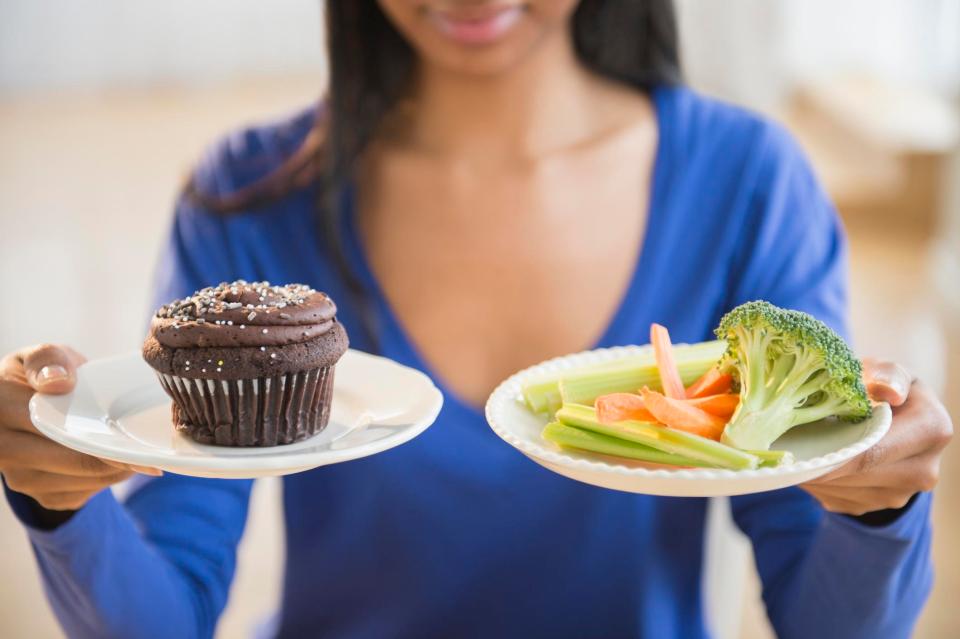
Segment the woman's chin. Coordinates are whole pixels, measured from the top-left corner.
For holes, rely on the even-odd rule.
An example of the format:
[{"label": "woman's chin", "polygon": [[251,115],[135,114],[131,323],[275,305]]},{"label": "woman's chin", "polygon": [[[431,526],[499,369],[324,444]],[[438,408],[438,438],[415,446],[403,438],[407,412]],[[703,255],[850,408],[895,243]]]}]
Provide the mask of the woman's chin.
[{"label": "woman's chin", "polygon": [[479,77],[492,77],[506,73],[520,65],[528,56],[533,47],[516,42],[503,42],[482,47],[468,46],[451,47],[443,51],[420,52],[420,61],[436,68],[442,69],[446,72]]}]

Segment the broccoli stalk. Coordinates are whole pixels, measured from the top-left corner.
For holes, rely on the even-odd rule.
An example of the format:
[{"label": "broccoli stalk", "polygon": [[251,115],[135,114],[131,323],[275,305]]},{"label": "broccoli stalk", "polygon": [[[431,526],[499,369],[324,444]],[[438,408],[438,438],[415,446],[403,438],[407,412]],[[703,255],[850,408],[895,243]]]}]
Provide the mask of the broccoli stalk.
[{"label": "broccoli stalk", "polygon": [[826,325],[806,313],[781,309],[762,300],[741,305],[725,315],[716,331],[718,337],[728,341],[728,349],[724,357],[724,367],[729,369],[739,381],[741,402],[722,434],[722,442],[741,449],[767,450],[776,439],[795,426],[834,416],[847,420],[858,421],[871,415],[871,408],[862,380],[862,365],[844,341]]}]

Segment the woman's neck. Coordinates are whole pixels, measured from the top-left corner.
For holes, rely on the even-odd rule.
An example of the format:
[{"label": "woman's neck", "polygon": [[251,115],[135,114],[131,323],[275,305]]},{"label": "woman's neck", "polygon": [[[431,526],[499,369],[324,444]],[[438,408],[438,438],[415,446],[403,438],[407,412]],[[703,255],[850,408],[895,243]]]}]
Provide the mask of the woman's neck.
[{"label": "woman's neck", "polygon": [[488,76],[473,76],[452,72],[428,63],[423,64],[419,72],[409,109],[402,116],[405,142],[432,153],[498,160],[506,158],[534,159],[594,138],[608,127],[604,114],[611,113],[607,98],[624,90],[590,72],[578,62],[570,37],[562,36],[543,42],[520,64],[499,74]]}]

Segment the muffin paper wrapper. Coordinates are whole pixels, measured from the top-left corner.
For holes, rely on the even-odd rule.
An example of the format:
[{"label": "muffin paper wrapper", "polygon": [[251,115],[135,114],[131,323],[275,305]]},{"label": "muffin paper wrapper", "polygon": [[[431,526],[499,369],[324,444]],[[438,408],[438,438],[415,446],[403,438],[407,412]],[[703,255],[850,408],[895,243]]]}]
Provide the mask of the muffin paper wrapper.
[{"label": "muffin paper wrapper", "polygon": [[231,380],[213,380],[193,379],[158,373],[161,385],[173,401],[173,419],[176,427],[200,443],[230,446],[270,446],[296,442],[320,432],[328,423],[332,396],[334,366],[253,379]]}]

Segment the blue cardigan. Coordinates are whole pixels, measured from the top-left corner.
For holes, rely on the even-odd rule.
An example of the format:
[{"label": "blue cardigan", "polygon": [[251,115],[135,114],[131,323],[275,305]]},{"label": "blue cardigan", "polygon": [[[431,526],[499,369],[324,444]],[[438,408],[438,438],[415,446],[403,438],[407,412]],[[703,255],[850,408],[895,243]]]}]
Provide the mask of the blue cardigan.
[{"label": "blue cardigan", "polygon": [[[285,477],[286,566],[281,603],[273,628],[277,637],[381,638],[386,637],[705,637],[701,584],[706,500],[693,498],[662,498],[607,491],[568,480],[539,467],[496,438],[479,411],[446,392],[446,404],[436,424],[416,440],[381,455]],[[667,324],[677,342],[708,339],[722,312],[755,297],[812,313],[846,335],[846,248],[838,219],[800,150],[783,130],[748,113],[680,88],[662,88],[653,93],[660,133],[646,233],[632,282],[597,346],[646,342],[650,322]],[[51,605],[68,635],[75,637],[209,637],[226,602],[247,511],[251,482],[168,476],[144,481],[123,503],[104,490],[68,521],[53,530],[40,530],[23,496],[7,492],[33,543]],[[877,526],[824,511],[808,494],[797,488],[731,498],[734,520],[752,541],[768,614],[781,637],[907,638],[931,587],[929,495],[921,495],[892,522]],[[262,210],[220,217],[180,202],[155,286],[158,304],[208,284],[235,279],[306,282],[333,295],[355,348],[370,349],[343,279],[322,249],[308,188]],[[235,133],[211,149],[195,175],[202,188],[224,194],[269,172],[301,142],[311,122],[309,111],[281,122]],[[379,292],[357,238],[349,193],[344,203],[346,257],[374,292],[375,333],[383,354],[413,367],[427,369]]]}]

